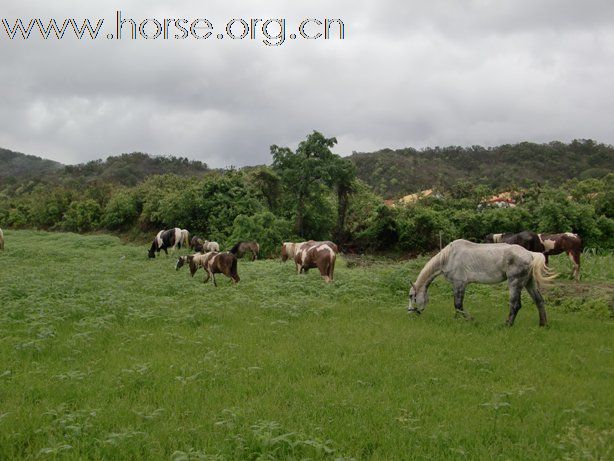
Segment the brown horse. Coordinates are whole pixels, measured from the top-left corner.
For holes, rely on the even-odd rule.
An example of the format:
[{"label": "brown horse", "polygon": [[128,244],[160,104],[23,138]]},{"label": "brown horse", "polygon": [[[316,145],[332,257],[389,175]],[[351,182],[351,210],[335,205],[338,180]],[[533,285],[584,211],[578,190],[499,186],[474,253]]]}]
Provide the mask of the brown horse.
[{"label": "brown horse", "polygon": [[299,273],[303,272],[306,273],[311,268],[318,268],[326,283],[333,282],[334,268],[336,259],[336,255],[333,249],[327,244],[320,244],[311,246],[303,245],[302,247],[295,255],[295,262]]},{"label": "brown horse", "polygon": [[207,274],[203,282],[204,284],[212,277],[214,286],[218,287],[215,278],[215,273],[221,273],[232,279],[233,284],[239,283],[240,279],[237,269],[237,259],[235,255],[227,252],[223,253],[213,252],[183,256],[178,259],[175,270],[179,270],[184,264],[188,263],[190,268],[190,273],[193,278],[199,267],[203,267]]},{"label": "brown horse", "polygon": [[548,256],[555,255],[566,252],[573,265],[572,273],[572,277],[579,281],[580,273],[580,258],[583,248],[582,239],[576,234],[568,232],[567,233],[553,234],[539,234],[539,238],[544,247],[543,251],[546,258],[546,264],[548,261]]},{"label": "brown horse", "polygon": [[251,260],[253,261],[257,258],[259,251],[259,244],[254,241],[242,241],[235,244],[228,252],[236,255],[237,259],[243,257],[246,252],[251,252],[252,256]]},{"label": "brown horse", "polygon": [[4,235],[2,229],[0,229],[0,250],[4,250]]}]

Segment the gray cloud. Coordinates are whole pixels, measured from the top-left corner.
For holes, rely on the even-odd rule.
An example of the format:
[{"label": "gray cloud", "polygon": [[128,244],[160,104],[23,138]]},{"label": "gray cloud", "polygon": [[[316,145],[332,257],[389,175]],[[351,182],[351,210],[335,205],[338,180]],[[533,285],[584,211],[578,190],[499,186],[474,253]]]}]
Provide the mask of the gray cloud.
[{"label": "gray cloud", "polygon": [[[363,1],[257,2],[177,2],[171,6],[159,2],[131,1],[122,3],[123,13],[136,19],[178,17],[211,19],[218,31],[229,17],[287,17],[289,27],[308,17],[341,17],[346,25],[346,41],[288,41],[278,48],[268,48],[259,41],[206,40],[166,41],[79,41],[68,36],[62,41],[33,38],[27,41],[0,38],[0,93],[0,146],[72,163],[130,151],[182,155],[203,160],[213,166],[242,165],[270,162],[269,144],[294,146],[314,128],[339,139],[338,154],[389,147],[486,144],[490,145],[527,140],[542,142],[555,139],[590,138],[613,144],[614,90],[609,82],[614,74],[614,7],[607,1],[540,0],[474,1]],[[102,2],[91,2],[75,10],[74,2],[65,1],[43,6],[12,5],[1,12],[6,19],[101,17],[112,23],[114,12]]]}]

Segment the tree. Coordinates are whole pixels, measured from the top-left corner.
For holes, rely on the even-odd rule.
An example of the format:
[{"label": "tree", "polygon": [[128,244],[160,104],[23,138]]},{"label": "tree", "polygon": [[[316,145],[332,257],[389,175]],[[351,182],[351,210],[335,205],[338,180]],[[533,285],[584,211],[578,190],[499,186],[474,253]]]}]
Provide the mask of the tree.
[{"label": "tree", "polygon": [[305,228],[305,220],[311,199],[322,191],[322,186],[331,190],[336,187],[338,202],[337,232],[341,232],[347,210],[347,201],[355,175],[354,166],[331,151],[331,149],[337,142],[336,138],[327,138],[315,130],[307,139],[301,142],[295,152],[286,147],[271,146],[271,153],[273,157],[273,169],[279,175],[287,195],[291,196],[294,202],[292,207],[295,221],[295,230],[299,235],[317,237],[310,234],[310,229]]}]

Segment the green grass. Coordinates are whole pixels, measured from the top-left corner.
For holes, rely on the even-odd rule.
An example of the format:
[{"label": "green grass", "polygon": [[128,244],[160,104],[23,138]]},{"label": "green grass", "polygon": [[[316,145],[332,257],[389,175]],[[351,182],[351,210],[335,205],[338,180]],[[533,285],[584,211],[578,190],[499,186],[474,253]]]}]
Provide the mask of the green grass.
[{"label": "green grass", "polygon": [[[505,286],[470,286],[465,303],[475,322],[454,319],[450,286],[441,279],[432,286],[429,306],[421,317],[407,316],[408,278],[414,279],[425,260],[350,268],[339,259],[334,284],[325,285],[315,271],[296,277],[292,265],[273,261],[239,262],[240,284],[234,288],[224,276],[218,276],[218,288],[201,284],[204,272],[191,279],[186,268],[175,273],[173,257],[147,260],[145,246],[122,245],[116,237],[6,231],[6,250],[0,253],[0,459],[376,459],[611,459],[614,453],[614,325],[609,308],[614,268],[613,256],[584,257],[582,284],[562,280],[545,292],[550,327],[539,329],[537,311],[526,296],[514,328],[504,327],[508,304]],[[567,259],[553,258],[553,265],[566,275],[571,271]]]}]

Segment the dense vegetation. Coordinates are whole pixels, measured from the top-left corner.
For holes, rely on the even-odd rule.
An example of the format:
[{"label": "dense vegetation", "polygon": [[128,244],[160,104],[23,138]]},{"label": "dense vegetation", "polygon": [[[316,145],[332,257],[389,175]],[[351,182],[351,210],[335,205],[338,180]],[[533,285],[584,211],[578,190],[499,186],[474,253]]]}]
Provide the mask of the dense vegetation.
[{"label": "dense vegetation", "polygon": [[[489,232],[511,232],[529,229],[541,232],[577,232],[583,237],[587,248],[614,249],[614,174],[605,160],[612,157],[612,148],[587,141],[543,146],[523,144],[494,149],[411,151],[408,155],[397,153],[394,157],[413,159],[413,163],[441,170],[431,174],[429,186],[439,186],[437,194],[409,205],[390,206],[359,176],[364,165],[340,158],[331,151],[337,141],[314,131],[295,150],[271,146],[272,165],[239,170],[211,171],[203,164],[182,159],[146,156],[142,154],[126,155],[63,169],[60,173],[42,178],[0,183],[0,226],[81,232],[112,231],[137,239],[150,238],[160,228],[180,227],[207,238],[219,241],[225,247],[240,239],[256,239],[266,255],[274,254],[282,240],[311,238],[336,240],[349,250],[420,254],[438,248],[440,239],[445,243],[460,237],[479,241]],[[485,205],[486,199],[513,180],[515,174],[504,171],[512,160],[528,174],[524,186],[514,188],[518,207],[500,208]],[[480,181],[461,179],[471,164],[478,175],[495,174]],[[422,168],[415,168],[408,177],[417,184],[426,180]],[[554,182],[555,177],[601,175],[601,177]],[[528,181],[538,169],[542,178],[552,178],[552,184]],[[375,167],[385,160],[384,156],[375,163]],[[160,175],[161,170],[175,172]]]},{"label": "dense vegetation", "polygon": [[[409,317],[406,311],[408,280],[414,279],[425,258],[402,262],[338,260],[334,284],[325,285],[315,271],[297,277],[291,265],[269,260],[239,263],[240,283],[236,286],[219,276],[217,288],[202,284],[202,271],[193,279],[184,271],[175,272],[172,258],[147,259],[142,245],[122,245],[115,236],[8,230],[6,250],[0,256],[0,459],[254,460],[259,459],[488,459],[493,460],[610,459],[614,450],[612,420],[614,352],[608,307],[614,263],[612,255],[585,255],[583,282],[559,281],[545,292],[550,328],[539,328],[537,314],[527,297],[514,328],[506,328],[507,286],[471,286],[465,303],[476,321],[454,320],[450,285],[438,279],[432,286],[429,308],[419,317]],[[552,259],[555,270],[566,268],[565,256]]]},{"label": "dense vegetation", "polygon": [[589,140],[577,140],[570,143],[554,142],[547,144],[523,143],[487,148],[476,146],[465,148],[456,146],[418,150],[410,148],[395,150],[386,149],[372,153],[358,153],[349,157],[356,165],[358,176],[378,193],[386,197],[396,197],[433,187],[448,189],[461,180],[482,184],[501,190],[509,188],[527,187],[535,184],[544,185],[555,185],[570,179],[580,179],[601,178],[612,172],[614,161],[614,147]]}]

